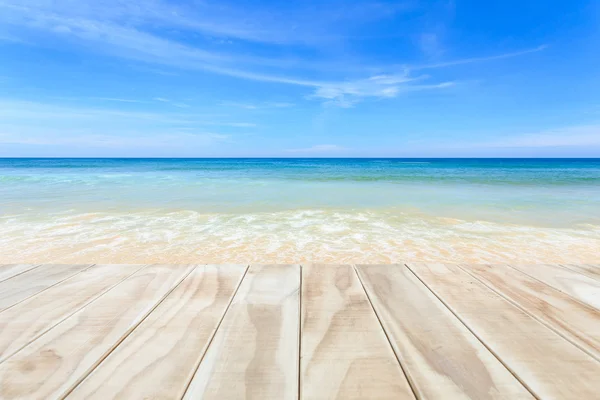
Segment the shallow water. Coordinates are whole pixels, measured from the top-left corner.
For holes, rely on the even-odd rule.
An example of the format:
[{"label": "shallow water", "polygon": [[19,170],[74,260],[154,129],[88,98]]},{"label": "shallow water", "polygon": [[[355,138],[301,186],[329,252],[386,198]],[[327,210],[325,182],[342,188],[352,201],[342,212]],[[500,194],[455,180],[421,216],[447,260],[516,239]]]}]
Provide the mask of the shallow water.
[{"label": "shallow water", "polygon": [[302,159],[121,160],[113,159],[0,159],[0,262],[302,262],[375,262],[382,263],[412,261],[482,262],[563,262],[598,263],[600,246],[600,160],[476,160]]}]

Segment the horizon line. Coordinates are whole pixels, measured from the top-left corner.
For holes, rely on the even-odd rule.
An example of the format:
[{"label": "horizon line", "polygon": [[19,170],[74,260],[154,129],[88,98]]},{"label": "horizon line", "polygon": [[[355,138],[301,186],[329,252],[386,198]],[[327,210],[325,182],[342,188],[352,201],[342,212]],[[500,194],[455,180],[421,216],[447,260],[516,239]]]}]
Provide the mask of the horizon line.
[{"label": "horizon line", "polygon": [[255,159],[287,159],[291,160],[308,159],[321,159],[325,160],[336,159],[346,160],[353,159],[388,159],[392,160],[397,159],[422,159],[437,160],[460,159],[464,160],[473,159],[491,159],[500,160],[523,159],[529,159],[564,160],[568,159],[573,160],[600,160],[600,156],[592,157],[504,157],[489,157],[485,156],[477,157],[425,157],[421,156],[399,157],[387,157],[383,156],[375,157],[333,157],[319,157],[311,156],[303,157],[259,156],[256,157],[246,156],[194,157],[148,157],[108,156],[88,157],[66,156],[16,156],[14,157],[0,157],[0,160],[35,160],[70,159],[77,160],[75,159],[113,160],[117,159],[122,160],[200,160],[223,159],[244,159],[248,160]]}]

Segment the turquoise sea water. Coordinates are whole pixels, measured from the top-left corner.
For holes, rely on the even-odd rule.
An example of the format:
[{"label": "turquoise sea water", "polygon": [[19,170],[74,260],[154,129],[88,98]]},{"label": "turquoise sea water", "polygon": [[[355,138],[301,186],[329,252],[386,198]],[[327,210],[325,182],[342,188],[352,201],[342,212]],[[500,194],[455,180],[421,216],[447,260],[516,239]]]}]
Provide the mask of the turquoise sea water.
[{"label": "turquoise sea water", "polygon": [[399,261],[420,258],[449,261],[553,261],[548,258],[573,256],[582,261],[592,262],[600,247],[600,159],[0,159],[0,261],[18,261],[19,257],[36,261],[78,260],[89,261],[101,255],[108,261],[159,261],[170,257],[184,261],[202,258],[223,262],[236,261],[243,257],[265,262],[322,261]]}]

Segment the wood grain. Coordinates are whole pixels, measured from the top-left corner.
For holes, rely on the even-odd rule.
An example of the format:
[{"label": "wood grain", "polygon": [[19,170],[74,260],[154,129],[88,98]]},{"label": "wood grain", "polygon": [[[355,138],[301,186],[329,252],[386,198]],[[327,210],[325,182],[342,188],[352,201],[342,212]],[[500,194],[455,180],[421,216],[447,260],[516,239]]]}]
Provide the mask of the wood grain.
[{"label": "wood grain", "polygon": [[37,264],[0,264],[0,282],[27,271],[36,268],[41,265]]},{"label": "wood grain", "polygon": [[533,397],[521,384],[437,298],[419,280],[412,272],[402,265],[388,266],[373,266],[359,265],[357,270],[362,281],[389,337],[393,347],[412,384],[415,391],[421,399],[533,399]]},{"label": "wood grain", "polygon": [[600,361],[600,312],[594,308],[582,303],[563,293],[541,282],[506,265],[461,265],[462,268],[473,275],[493,290],[500,294],[555,331]]},{"label": "wood grain", "polygon": [[299,313],[300,267],[296,265],[286,266],[255,266],[250,267],[195,375],[184,398],[189,399],[245,399],[268,400],[298,399],[299,324]]},{"label": "wood grain", "polygon": [[584,264],[565,264],[564,267],[587,276],[600,282],[600,265]]},{"label": "wood grain", "polygon": [[179,267],[154,265],[143,269],[122,282],[88,305],[63,321],[45,334],[0,365],[0,399],[44,399],[59,398],[68,393],[106,357],[190,271],[194,266]]},{"label": "wood grain", "polygon": [[353,267],[348,265],[331,266],[321,265],[302,266],[302,297],[301,354],[301,399],[415,399],[413,393],[372,308]]},{"label": "wood grain", "polygon": [[424,282],[461,320],[538,398],[575,399],[594,399],[600,391],[600,363],[584,352],[504,298],[491,290],[457,266],[440,264],[408,264],[409,268],[415,272]]},{"label": "wood grain", "polygon": [[31,342],[69,316],[74,313],[109,289],[134,273],[143,266],[137,265],[96,265],[16,305],[0,314],[0,363]]},{"label": "wood grain", "polygon": [[44,265],[27,271],[17,275],[0,283],[0,312],[62,281],[92,266],[88,265]]},{"label": "wood grain", "polygon": [[510,266],[545,283],[546,284],[555,288],[590,306],[600,310],[600,282],[596,280],[558,265],[512,265]]},{"label": "wood grain", "polygon": [[132,399],[136,398],[153,399],[181,399],[210,341],[246,270],[246,266],[223,265],[221,266],[199,266],[99,365],[67,398],[72,399]]}]

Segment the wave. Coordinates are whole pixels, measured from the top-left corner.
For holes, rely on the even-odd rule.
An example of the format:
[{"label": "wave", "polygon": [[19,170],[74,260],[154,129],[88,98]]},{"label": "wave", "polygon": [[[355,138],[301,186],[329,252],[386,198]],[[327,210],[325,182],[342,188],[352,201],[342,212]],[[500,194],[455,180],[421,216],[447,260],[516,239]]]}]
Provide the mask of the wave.
[{"label": "wave", "polygon": [[287,263],[310,262],[341,263],[451,262],[456,263],[597,263],[597,250],[600,246],[600,226],[590,224],[567,228],[550,228],[436,217],[430,215],[372,211],[306,209],[264,213],[228,214],[224,213],[209,214],[183,210],[171,212],[152,210],[125,213],[111,212],[85,213],[66,212],[36,216],[27,213],[0,217],[0,262],[131,263]]}]

